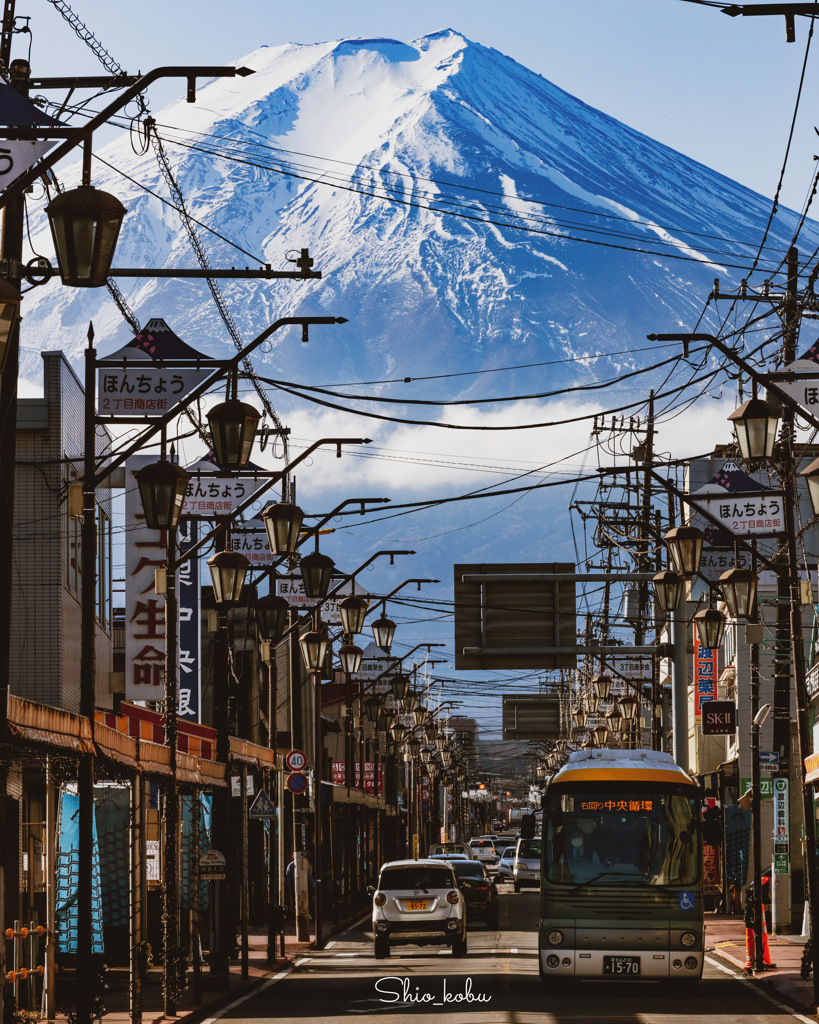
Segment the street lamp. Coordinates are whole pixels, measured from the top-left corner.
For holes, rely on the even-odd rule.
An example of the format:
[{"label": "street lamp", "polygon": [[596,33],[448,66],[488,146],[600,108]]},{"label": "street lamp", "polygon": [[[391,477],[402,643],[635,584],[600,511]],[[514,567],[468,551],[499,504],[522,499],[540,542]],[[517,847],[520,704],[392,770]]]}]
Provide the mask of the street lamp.
[{"label": "street lamp", "polygon": [[632,747],[633,725],[636,719],[639,706],[639,699],[635,696],[631,694],[626,694],[619,699],[619,706],[622,717],[621,731],[625,734],[629,750]]},{"label": "street lamp", "polygon": [[704,535],[699,528],[684,524],[673,528],[665,534],[664,538],[676,572],[683,577],[692,577],[698,573],[701,559]]},{"label": "street lamp", "polygon": [[731,618],[753,619],[755,617],[757,596],[757,575],[749,569],[733,568],[720,575],[719,582]]},{"label": "street lamp", "polygon": [[338,607],[342,625],[342,631],[348,635],[360,634],[363,630],[364,622],[368,608],[368,602],[363,598],[354,595],[350,595],[339,602]]},{"label": "street lamp", "polygon": [[212,581],[214,600],[217,605],[226,606],[234,605],[239,603],[244,583],[249,567],[249,560],[241,553],[230,550],[223,550],[213,555],[207,562]]},{"label": "street lamp", "polygon": [[[217,463],[222,469],[239,470],[245,468],[249,461],[255,437],[256,429],[261,417],[259,412],[249,404],[240,401],[234,395],[209,410],[207,417],[213,441],[213,447]],[[232,386],[229,380],[228,387]]]},{"label": "street lamp", "polygon": [[798,474],[805,479],[807,484],[813,512],[815,516],[819,515],[819,457]]},{"label": "street lamp", "polygon": [[397,673],[390,678],[389,683],[394,700],[403,701],[408,694],[411,683],[409,676],[402,673]]},{"label": "street lamp", "polygon": [[328,640],[324,632],[313,630],[301,636],[299,643],[307,672],[315,673],[320,672],[325,660],[328,646]]},{"label": "street lamp", "polygon": [[685,581],[683,577],[674,571],[667,569],[655,575],[652,580],[658,605],[664,613],[673,612],[679,609],[685,589]]},{"label": "street lamp", "polygon": [[585,726],[587,714],[582,705],[577,705],[571,712],[576,728],[582,730]]},{"label": "street lamp", "polygon": [[395,742],[398,744],[402,743],[406,735],[407,730],[405,725],[398,718],[391,724],[390,731]]},{"label": "street lamp", "polygon": [[396,623],[390,619],[382,612],[381,616],[371,624],[371,626],[376,646],[385,651],[389,652],[396,629]]},{"label": "street lamp", "polygon": [[611,685],[611,678],[602,672],[592,679],[592,685],[598,700],[607,700],[609,696]]},{"label": "street lamp", "polygon": [[728,416],[728,420],[733,423],[742,458],[746,462],[761,459],[771,459],[772,457],[780,413],[764,400],[754,397],[744,403],[734,412]]},{"label": "street lamp", "polygon": [[322,599],[327,595],[335,565],[332,559],[318,551],[314,551],[300,560],[299,566],[302,576],[306,597]]},{"label": "street lamp", "polygon": [[293,503],[283,501],[271,505],[264,509],[261,514],[268,537],[269,546],[271,551],[274,555],[286,555],[293,554],[297,548],[304,515],[303,511]]},{"label": "street lamp", "polygon": [[2,374],[10,348],[10,340],[17,323],[21,301],[19,289],[8,281],[0,279],[0,374]]},{"label": "street lamp", "polygon": [[162,531],[177,528],[191,475],[177,463],[163,459],[155,463],[145,465],[135,473],[145,517],[145,524],[148,529]]},{"label": "street lamp", "polygon": [[287,620],[289,609],[289,604],[284,598],[273,594],[269,594],[257,599],[255,606],[255,611],[259,622],[261,635],[268,641],[273,641],[281,638],[287,626]]},{"label": "street lamp", "polygon": [[353,644],[345,644],[340,648],[338,653],[342,669],[348,676],[355,675],[359,671],[363,654],[361,648]]},{"label": "street lamp", "polygon": [[696,627],[699,641],[702,647],[709,650],[714,650],[720,647],[726,626],[726,619],[723,613],[713,608],[701,609],[694,616],[694,623]]},{"label": "street lamp", "polygon": [[63,284],[75,287],[100,287],[106,284],[119,232],[126,210],[120,201],[115,197],[88,184],[83,184],[77,188],[60,194],[51,201],[46,209],[50,225]]}]

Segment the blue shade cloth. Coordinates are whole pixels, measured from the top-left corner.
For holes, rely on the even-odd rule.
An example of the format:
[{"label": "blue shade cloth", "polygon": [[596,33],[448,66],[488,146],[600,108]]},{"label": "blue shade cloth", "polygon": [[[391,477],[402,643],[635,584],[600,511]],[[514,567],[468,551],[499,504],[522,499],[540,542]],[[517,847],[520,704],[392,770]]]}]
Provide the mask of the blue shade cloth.
[{"label": "blue shade cloth", "polygon": [[729,883],[737,885],[745,884],[748,871],[751,835],[751,810],[746,811],[738,806],[728,806],[725,811],[725,872]]},{"label": "blue shade cloth", "polygon": [[[181,888],[180,893],[182,909],[193,909],[195,904],[194,875],[195,862],[211,845],[211,825],[212,803],[210,794],[200,793],[198,798],[193,794],[183,794],[182,799]],[[208,907],[209,882],[200,880],[198,909],[204,912]],[[199,843],[198,850],[194,850],[194,836],[193,832],[194,814],[198,811],[199,817]]]},{"label": "blue shade cloth", "polygon": [[[77,793],[62,789],[60,793],[60,802],[58,824],[56,887],[56,937],[60,952],[75,954],[79,952],[77,930],[78,923],[77,902],[79,863],[79,799]],[[92,943],[91,954],[104,954],[102,900],[96,822],[93,820],[92,863]]]},{"label": "blue shade cloth", "polygon": [[130,789],[122,786],[95,787],[95,823],[98,834],[98,845],[101,874],[102,907],[103,921],[106,926],[127,926],[130,918],[129,868],[130,802]]}]

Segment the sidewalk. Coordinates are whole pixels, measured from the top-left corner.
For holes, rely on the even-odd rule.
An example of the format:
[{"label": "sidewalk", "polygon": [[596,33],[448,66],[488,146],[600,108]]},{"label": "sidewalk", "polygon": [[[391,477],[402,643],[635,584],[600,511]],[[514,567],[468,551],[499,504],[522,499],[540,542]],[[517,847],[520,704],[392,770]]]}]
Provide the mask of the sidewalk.
[{"label": "sidewalk", "polygon": [[[294,926],[291,922],[285,932],[285,954],[282,958],[280,941],[277,941],[275,964],[267,961],[267,930],[256,929],[249,936],[248,977],[243,979],[241,959],[232,960],[230,965],[229,988],[210,989],[207,964],[202,966],[201,979],[201,1002],[195,1002],[192,993],[192,973],[190,969],[187,976],[188,986],[177,1006],[176,1016],[166,1017],[163,1012],[162,967],[152,968],[143,984],[141,1024],[156,1024],[173,1022],[191,1024],[205,1019],[243,994],[252,991],[268,979],[287,968],[315,945],[315,932],[311,934],[309,942],[300,942],[296,939]],[[105,998],[106,1013],[103,1018],[103,1024],[130,1024],[128,980],[127,971],[111,972],[108,992]],[[332,926],[325,923],[325,943],[331,936]],[[68,1017],[58,1013],[55,1020],[60,1024],[67,1022]]]},{"label": "sidewalk", "polygon": [[779,998],[811,1016],[817,1013],[817,1005],[813,993],[813,977],[803,981],[800,974],[802,953],[806,938],[798,935],[769,935],[770,956],[776,967],[757,974],[745,969],[745,927],[742,917],[715,915],[705,915],[705,950],[722,959],[729,965],[740,969],[758,984],[771,991],[772,995]]}]

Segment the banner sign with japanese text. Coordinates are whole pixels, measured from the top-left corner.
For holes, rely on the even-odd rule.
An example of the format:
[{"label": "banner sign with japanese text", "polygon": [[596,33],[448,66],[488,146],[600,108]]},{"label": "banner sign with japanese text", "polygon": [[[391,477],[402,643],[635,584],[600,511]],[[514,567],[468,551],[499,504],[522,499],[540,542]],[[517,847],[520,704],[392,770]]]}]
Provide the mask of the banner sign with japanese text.
[{"label": "banner sign with japanese text", "polygon": [[[375,794],[375,761],[364,761],[364,791],[371,794]],[[346,767],[344,761],[332,761],[332,779],[334,785],[346,786]],[[355,761],[353,788],[360,788],[360,761]],[[383,767],[380,761],[378,767],[378,793],[383,795]]]},{"label": "banner sign with japanese text", "polygon": [[[218,368],[213,361],[178,338],[162,318],[154,318],[126,345],[111,355],[99,360],[105,364],[116,361],[117,365],[99,366],[97,384],[97,410],[101,417],[126,418],[143,417],[148,419],[161,417],[195,388],[214,374]],[[202,365],[177,368],[166,366],[164,360],[197,360]]]},{"label": "banner sign with japanese text", "polygon": [[[209,452],[204,458],[186,468],[193,475],[188,484],[182,511],[182,516],[195,516],[201,518],[211,518],[230,515],[246,502],[253,494],[263,488],[266,481],[270,484],[270,474],[258,467],[248,464],[248,474],[240,476],[234,475],[217,475],[219,471],[213,452]],[[258,469],[259,475],[252,475],[254,469]]]},{"label": "banner sign with japanese text", "polygon": [[145,525],[144,515],[134,473],[145,465],[156,461],[156,455],[134,455],[126,462],[125,515],[127,541],[125,549],[125,692],[127,700],[157,701],[164,699],[165,659],[166,642],[165,600],[155,594],[155,570],[166,565],[167,536],[164,531],[149,530]]},{"label": "banner sign with japanese text", "polygon": [[[200,562],[198,554],[180,564],[177,576],[178,623],[178,690],[179,694],[178,717],[201,722],[201,607]],[[199,538],[199,520],[188,518],[181,518],[177,534],[178,555],[184,556],[185,552],[196,544]]]},{"label": "banner sign with japanese text", "polygon": [[762,484],[745,473],[734,463],[726,461],[722,468],[707,484],[689,494],[694,503],[719,521],[721,530],[732,536],[767,536],[784,532],[785,526],[783,503],[783,495],[779,492],[764,488]]},{"label": "banner sign with japanese text", "polygon": [[694,627],[694,713],[697,718],[701,717],[702,704],[716,699],[718,653],[718,649],[707,649],[701,646],[696,629]]},{"label": "banner sign with japanese text", "polygon": [[[290,578],[282,577],[277,580],[277,594],[286,599],[295,610],[313,608],[320,599],[308,597],[305,593],[303,581],[300,576]],[[352,582],[345,582],[339,592],[324,603],[321,608],[321,617],[323,621],[333,624],[341,624],[341,617],[338,608],[338,603],[352,594]],[[366,599],[370,594],[357,585],[355,591],[356,596]]]}]

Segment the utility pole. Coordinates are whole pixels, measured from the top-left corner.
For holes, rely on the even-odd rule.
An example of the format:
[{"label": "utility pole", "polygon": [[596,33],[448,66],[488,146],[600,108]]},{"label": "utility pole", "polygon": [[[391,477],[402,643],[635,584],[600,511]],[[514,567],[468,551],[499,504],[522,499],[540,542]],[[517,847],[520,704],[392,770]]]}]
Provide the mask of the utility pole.
[{"label": "utility pole", "polygon": [[[10,624],[12,609],[14,491],[16,450],[17,384],[19,353],[19,317],[8,342],[8,352],[5,370],[0,378],[0,408],[7,411],[0,421],[0,492],[3,496],[0,506],[0,537],[8,542],[0,542],[0,621]],[[15,260],[19,268],[22,255],[24,220],[24,198],[18,195],[3,210],[0,256],[9,268]],[[0,742],[7,740],[7,717],[11,651],[11,628],[0,629]],[[11,39],[13,31],[15,0],[5,0],[0,45],[0,70],[7,73],[11,63]],[[4,922],[12,904],[6,900],[6,890],[16,901],[19,892],[18,879],[6,877],[5,858],[0,855],[0,922]],[[7,770],[3,767],[0,771],[0,837],[7,837],[7,823],[16,821],[7,794]],[[21,95],[27,96],[29,85],[28,65],[24,72],[16,75],[10,82]],[[0,1020],[6,1020],[4,999],[11,989],[0,983]],[[5,978],[5,942],[0,942],[0,980]],[[9,276],[8,280],[19,288],[20,280]]]}]

